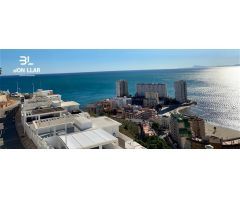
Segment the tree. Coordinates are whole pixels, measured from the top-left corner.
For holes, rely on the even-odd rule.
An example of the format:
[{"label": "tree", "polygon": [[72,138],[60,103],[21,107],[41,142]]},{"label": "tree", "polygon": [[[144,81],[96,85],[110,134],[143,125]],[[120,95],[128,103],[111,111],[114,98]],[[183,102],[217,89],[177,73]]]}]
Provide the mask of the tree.
[{"label": "tree", "polygon": [[153,130],[157,132],[159,131],[160,127],[161,126],[157,123],[155,122],[153,122],[151,127],[152,127]]},{"label": "tree", "polygon": [[136,140],[137,142],[143,146],[148,149],[167,149],[171,148],[169,147],[164,139],[160,138],[157,136],[148,136],[146,137],[145,137],[141,140]]}]

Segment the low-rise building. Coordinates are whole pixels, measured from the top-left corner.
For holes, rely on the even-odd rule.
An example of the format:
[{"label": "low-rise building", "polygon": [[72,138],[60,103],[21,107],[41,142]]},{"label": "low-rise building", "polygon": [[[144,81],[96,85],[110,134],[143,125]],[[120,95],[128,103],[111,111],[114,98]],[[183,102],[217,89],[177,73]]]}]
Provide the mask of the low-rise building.
[{"label": "low-rise building", "polygon": [[[46,92],[40,91],[41,94],[35,94],[33,98],[23,103],[21,109],[21,118],[25,133],[33,142],[37,148],[57,148],[79,149],[109,148],[116,149],[121,148],[118,143],[118,138],[120,134],[119,129],[120,123],[110,118],[104,116],[95,118],[90,116],[87,112],[83,112],[76,114],[70,114],[80,105],[74,102],[61,102],[61,104],[58,108],[57,99],[52,100],[48,98],[49,95],[53,95],[52,92]],[[133,148],[132,144],[131,148]]]},{"label": "low-rise building", "polygon": [[142,108],[142,109],[135,112],[134,114],[134,118],[139,119],[147,120],[156,116],[157,114],[156,110],[154,109],[146,108]]},{"label": "low-rise building", "polygon": [[113,143],[113,147],[118,145],[118,141],[116,137],[119,131],[119,123],[111,119],[106,117],[92,118],[86,113],[82,113],[74,115],[69,114],[64,116],[35,120],[31,122],[27,122],[25,131],[28,136],[34,143],[38,148],[105,148],[105,145],[108,145],[108,149]]},{"label": "low-rise building", "polygon": [[170,121],[170,117],[165,115],[157,115],[156,117],[151,120],[154,122],[155,122],[159,124],[161,128],[169,128]]},{"label": "low-rise building", "polygon": [[115,102],[116,104],[119,108],[123,108],[124,107],[132,104],[132,98],[130,98],[125,96],[123,97],[116,97],[111,99],[111,101]]},{"label": "low-rise building", "polygon": [[68,111],[69,112],[71,112],[79,110],[79,108],[80,104],[74,101],[65,101],[67,102],[62,101],[60,106],[64,109]]},{"label": "low-rise building", "polygon": [[144,135],[149,136],[156,136],[157,134],[156,133],[151,127],[149,123],[143,123],[142,126]]}]

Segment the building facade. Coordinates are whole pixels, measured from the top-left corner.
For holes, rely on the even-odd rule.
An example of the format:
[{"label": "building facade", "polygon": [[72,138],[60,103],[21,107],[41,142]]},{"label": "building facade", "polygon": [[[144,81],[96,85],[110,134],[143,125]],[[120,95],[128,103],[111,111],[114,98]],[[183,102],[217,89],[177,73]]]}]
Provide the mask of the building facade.
[{"label": "building facade", "polygon": [[145,95],[145,97],[143,101],[143,106],[146,107],[154,107],[159,104],[159,94],[156,92],[146,92]]},{"label": "building facade", "polygon": [[181,103],[183,103],[187,101],[187,86],[186,81],[182,80],[181,80],[174,82],[175,96],[176,100]]},{"label": "building facade", "polygon": [[128,82],[125,80],[120,80],[116,81],[116,95],[117,97],[121,97],[128,96],[129,95],[128,90]]},{"label": "building facade", "polygon": [[190,148],[190,144],[188,140],[186,139],[191,138],[191,133],[190,124],[188,118],[187,118],[180,114],[174,114],[172,113],[170,117],[169,127],[170,135],[171,135],[173,140],[177,143],[180,148]]},{"label": "building facade", "polygon": [[113,101],[119,108],[123,108],[124,107],[132,104],[132,99],[128,97],[124,96],[125,97],[116,97],[111,99],[111,101]]},{"label": "building facade", "polygon": [[159,97],[167,97],[167,91],[166,84],[154,83],[139,83],[141,84],[137,84],[137,91],[136,95],[142,97],[140,96],[145,96],[146,92],[153,92],[158,93]]},{"label": "building facade", "polygon": [[189,120],[191,131],[194,137],[200,138],[203,139],[205,138],[205,123],[203,119],[198,117],[191,117]]}]

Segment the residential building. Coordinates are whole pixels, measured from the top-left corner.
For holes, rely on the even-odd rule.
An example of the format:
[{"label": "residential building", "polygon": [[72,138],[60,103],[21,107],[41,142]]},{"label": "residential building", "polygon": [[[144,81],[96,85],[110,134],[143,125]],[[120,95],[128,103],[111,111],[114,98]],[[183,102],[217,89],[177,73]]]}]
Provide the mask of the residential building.
[{"label": "residential building", "polygon": [[156,136],[157,134],[156,133],[151,127],[149,123],[150,122],[146,122],[142,124],[143,131],[144,135],[149,136]]},{"label": "residential building", "polygon": [[154,83],[141,83],[137,84],[137,91],[136,95],[140,97],[145,95],[146,92],[153,92],[158,93],[159,97],[167,97],[167,89],[166,84]]},{"label": "residential building", "polygon": [[143,105],[144,97],[141,97],[135,96],[133,97],[132,98],[132,105],[144,106]]},{"label": "residential building", "polygon": [[116,81],[116,95],[117,97],[121,97],[128,96],[129,95],[128,90],[128,82],[125,80],[120,80]]},{"label": "residential building", "polygon": [[169,128],[170,118],[169,116],[163,115],[159,116],[161,115],[157,115],[156,117],[152,119],[152,121],[158,123],[159,124],[161,128]]},{"label": "residential building", "polygon": [[79,109],[80,104],[74,101],[68,101],[66,102],[62,101],[60,107],[61,107],[68,111],[68,112],[72,112],[80,110]]},{"label": "residential building", "polygon": [[89,112],[91,114],[96,114],[98,116],[104,113],[104,109],[102,104],[99,102],[92,104],[88,104],[86,108],[87,112]]},{"label": "residential building", "polygon": [[53,90],[47,90],[39,89],[35,92],[34,93],[33,95],[38,96],[46,96],[53,95]]},{"label": "residential building", "polygon": [[188,118],[180,114],[178,114],[172,113],[170,117],[169,130],[173,140],[177,143],[180,148],[190,148],[190,142],[186,139],[190,137],[191,137],[190,122],[189,124]]},{"label": "residential building", "polygon": [[203,119],[198,117],[190,117],[189,120],[191,131],[194,137],[200,138],[203,139],[205,138],[205,123]]},{"label": "residential building", "polygon": [[146,107],[154,107],[159,104],[159,94],[156,92],[145,92],[145,97],[143,101],[143,106]]},{"label": "residential building", "polygon": [[125,96],[123,97],[117,97],[110,99],[113,101],[114,101],[119,108],[123,108],[124,107],[132,104],[132,98],[130,98]]},{"label": "residential building", "polygon": [[149,120],[149,119],[154,117],[158,114],[157,113],[155,109],[145,108],[140,109],[142,110],[135,111],[134,116],[134,118],[139,119],[145,120]]},{"label": "residential building", "polygon": [[93,120],[85,113],[81,113],[74,115],[65,115],[60,117],[56,117],[38,120],[26,123],[26,127],[25,131],[28,136],[34,143],[38,148],[69,148],[73,149],[84,148],[105,148],[105,144],[109,147],[112,143],[112,147],[118,146],[118,141],[116,137],[118,130],[120,124],[117,122],[106,117],[100,117]]},{"label": "residential building", "polygon": [[181,103],[183,103],[187,101],[187,86],[186,81],[182,80],[181,80],[174,82],[175,96],[176,100]]},{"label": "residential building", "polygon": [[136,142],[132,139],[126,135],[125,135],[121,133],[118,134],[119,146],[120,146],[125,149],[144,149],[146,148],[140,145],[140,144]]},{"label": "residential building", "polygon": [[[110,118],[104,116],[95,118],[90,116],[87,112],[82,112],[77,114],[73,114],[69,111],[74,111],[79,105],[74,102],[64,103],[62,100],[60,105],[57,104],[56,99],[54,100],[49,99],[48,96],[54,95],[53,94],[41,91],[41,93],[47,95],[36,95],[31,99],[23,103],[21,109],[21,114],[22,124],[24,128],[24,132],[33,142],[37,148],[76,149],[93,149],[98,148],[117,149],[121,148],[118,143],[118,137],[120,134],[119,129],[120,123]],[[128,145],[129,148],[139,148],[140,144],[133,143],[133,145]]]}]

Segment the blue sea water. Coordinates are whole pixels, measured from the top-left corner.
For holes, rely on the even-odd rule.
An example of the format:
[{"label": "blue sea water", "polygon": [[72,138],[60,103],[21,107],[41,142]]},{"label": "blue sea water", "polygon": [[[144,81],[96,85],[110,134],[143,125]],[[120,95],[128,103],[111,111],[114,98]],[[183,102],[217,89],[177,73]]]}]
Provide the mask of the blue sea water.
[{"label": "blue sea water", "polygon": [[197,105],[191,109],[191,112],[197,114],[210,122],[234,129],[240,130],[240,81],[239,77],[240,71],[240,67],[217,67],[215,68],[199,68],[177,69],[150,70],[134,71],[102,72],[81,73],[67,74],[56,74],[29,76],[0,76],[0,90],[6,90],[8,89],[12,92],[16,92],[17,88],[17,82],[21,92],[33,92],[32,84],[34,84],[35,88],[50,89],[54,90],[55,93],[61,94],[63,100],[71,100],[79,102],[83,107],[89,103],[115,96],[115,84],[116,80],[123,79],[128,80],[129,87],[129,91],[133,96],[136,91],[136,83],[167,83],[168,95],[174,98],[174,92],[173,83],[177,80],[187,80],[188,98],[197,101]]}]

